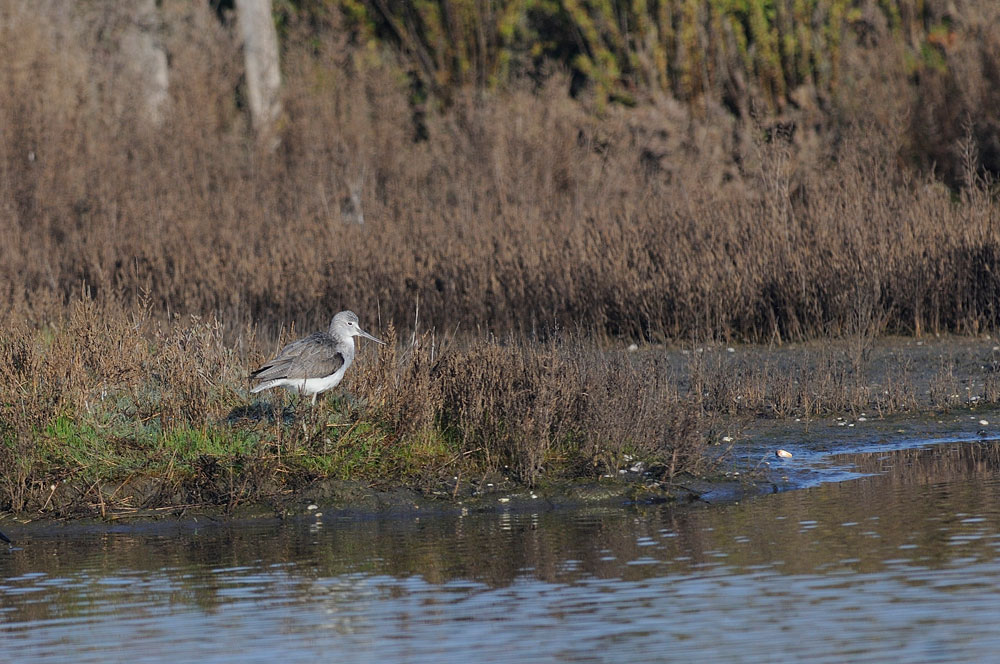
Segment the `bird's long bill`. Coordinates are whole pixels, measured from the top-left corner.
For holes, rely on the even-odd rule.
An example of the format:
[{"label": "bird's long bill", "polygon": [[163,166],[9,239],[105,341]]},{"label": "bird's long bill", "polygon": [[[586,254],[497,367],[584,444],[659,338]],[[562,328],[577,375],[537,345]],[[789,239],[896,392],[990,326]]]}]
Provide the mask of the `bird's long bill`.
[{"label": "bird's long bill", "polygon": [[385,346],[385,342],[358,328],[358,332],[359,336],[362,336]]}]

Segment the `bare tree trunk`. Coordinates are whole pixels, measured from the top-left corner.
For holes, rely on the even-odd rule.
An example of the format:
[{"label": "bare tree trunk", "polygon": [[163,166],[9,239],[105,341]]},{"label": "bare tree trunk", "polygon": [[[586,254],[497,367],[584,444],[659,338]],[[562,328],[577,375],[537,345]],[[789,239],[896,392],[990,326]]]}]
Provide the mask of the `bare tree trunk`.
[{"label": "bare tree trunk", "polygon": [[235,0],[239,27],[243,41],[247,94],[254,127],[261,139],[272,147],[275,140],[275,124],[281,112],[279,93],[281,83],[277,34],[273,19],[271,0]]},{"label": "bare tree trunk", "polygon": [[169,97],[168,90],[169,81],[167,57],[164,49],[158,38],[160,19],[156,5],[156,0],[138,0],[132,7],[128,22],[122,33],[120,47],[126,65],[137,85],[137,91],[140,97],[139,102],[146,118],[153,126],[160,126],[164,119],[167,101]]}]

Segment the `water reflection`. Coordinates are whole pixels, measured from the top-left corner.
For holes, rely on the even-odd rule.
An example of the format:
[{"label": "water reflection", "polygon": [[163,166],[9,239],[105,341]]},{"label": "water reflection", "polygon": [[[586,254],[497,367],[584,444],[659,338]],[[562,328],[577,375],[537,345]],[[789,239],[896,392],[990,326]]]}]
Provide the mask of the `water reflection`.
[{"label": "water reflection", "polygon": [[273,661],[464,661],[471,652],[494,661],[618,661],[725,657],[741,661],[806,658],[819,661],[906,659],[912,661],[966,661],[992,657],[1000,642],[983,613],[1000,610],[1000,500],[1000,448],[994,441],[855,455],[849,460],[870,477],[728,505],[680,509],[657,507],[446,517],[324,521],[117,532],[52,531],[25,534],[21,548],[0,557],[0,640],[35,661]]}]

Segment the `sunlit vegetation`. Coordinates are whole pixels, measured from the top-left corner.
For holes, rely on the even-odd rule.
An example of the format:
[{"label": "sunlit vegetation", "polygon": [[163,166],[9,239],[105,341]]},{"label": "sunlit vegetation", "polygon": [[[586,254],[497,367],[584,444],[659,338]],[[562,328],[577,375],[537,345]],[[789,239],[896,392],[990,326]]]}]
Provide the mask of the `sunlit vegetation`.
[{"label": "sunlit vegetation", "polygon": [[[283,112],[275,144],[255,141],[240,90],[239,44],[231,24],[200,3],[158,2],[170,65],[169,108],[159,122],[145,117],[114,56],[115,3],[79,3],[70,10],[55,0],[0,9],[0,415],[0,509],[89,511],[173,503],[237,504],[294,491],[312,480],[332,478],[428,487],[495,472],[527,486],[570,477],[604,478],[639,458],[657,483],[711,467],[704,451],[721,436],[720,418],[803,417],[840,412],[894,413],[998,401],[993,357],[978,362],[975,390],[946,366],[919,380],[905,358],[873,368],[872,349],[882,335],[990,334],[1000,323],[1000,215],[993,176],[999,171],[1000,9],[992,2],[861,3],[842,0],[602,2],[276,2],[282,44]],[[346,307],[392,342],[384,351],[364,347],[344,386],[314,410],[290,398],[249,399],[245,372],[284,341],[327,325],[331,314]],[[761,361],[718,349],[741,343],[783,344],[812,339],[838,340],[808,359]],[[680,366],[651,344],[691,350]]]}]

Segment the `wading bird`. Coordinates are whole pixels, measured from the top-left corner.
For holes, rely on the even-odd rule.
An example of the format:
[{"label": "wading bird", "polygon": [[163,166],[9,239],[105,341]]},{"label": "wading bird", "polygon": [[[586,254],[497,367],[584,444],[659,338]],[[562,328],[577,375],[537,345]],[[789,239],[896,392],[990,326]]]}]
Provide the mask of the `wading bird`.
[{"label": "wading bird", "polygon": [[355,357],[355,345],[353,337],[361,336],[381,344],[385,343],[361,329],[357,315],[350,311],[341,311],[333,317],[328,331],[315,333],[286,345],[276,357],[251,373],[249,379],[260,382],[250,390],[254,393],[276,387],[282,387],[312,397],[312,405],[316,403],[316,395],[338,385]]}]

